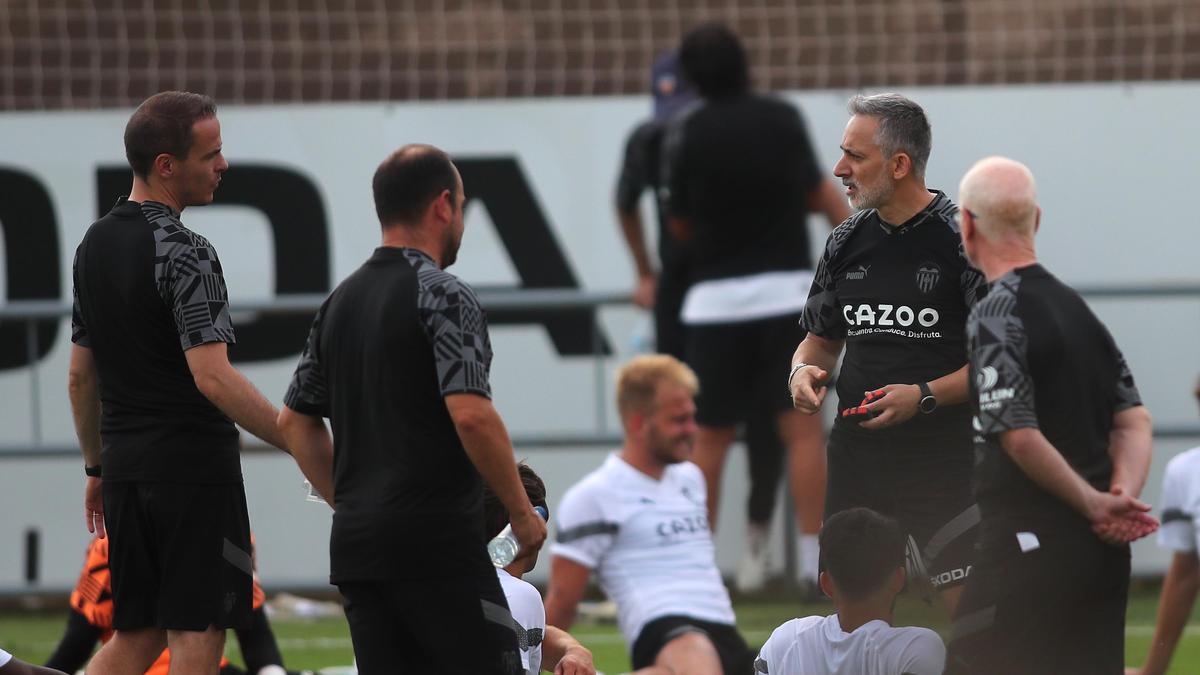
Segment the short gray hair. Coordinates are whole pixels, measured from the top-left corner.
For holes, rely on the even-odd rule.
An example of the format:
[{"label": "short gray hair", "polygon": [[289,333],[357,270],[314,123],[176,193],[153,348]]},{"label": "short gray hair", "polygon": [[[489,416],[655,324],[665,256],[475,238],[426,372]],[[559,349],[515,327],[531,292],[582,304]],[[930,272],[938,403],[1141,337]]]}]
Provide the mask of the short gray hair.
[{"label": "short gray hair", "polygon": [[924,110],[914,101],[897,93],[884,93],[870,96],[857,95],[849,100],[848,109],[851,114],[874,117],[880,121],[874,139],[887,159],[899,152],[905,152],[911,159],[915,177],[923,178],[932,146],[932,131]]}]

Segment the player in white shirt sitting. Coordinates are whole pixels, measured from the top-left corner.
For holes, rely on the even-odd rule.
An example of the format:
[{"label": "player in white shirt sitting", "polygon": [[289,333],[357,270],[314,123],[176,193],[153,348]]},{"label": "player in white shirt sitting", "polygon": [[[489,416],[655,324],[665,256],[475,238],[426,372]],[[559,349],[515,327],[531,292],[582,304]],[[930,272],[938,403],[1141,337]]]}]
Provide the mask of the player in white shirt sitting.
[{"label": "player in white shirt sitting", "polygon": [[[512,616],[515,621],[522,663],[528,675],[536,675],[542,668],[557,675],[596,675],[591,653],[567,632],[553,626],[546,627],[544,607],[538,589],[520,578],[536,566],[540,547],[533,549],[520,551],[517,558],[505,568],[496,570]],[[485,530],[486,540],[492,540],[509,522],[509,512],[485,481],[483,493]],[[520,479],[531,503],[549,510],[544,482],[528,465],[521,463],[517,466]]]},{"label": "player in white shirt sitting", "polygon": [[[1166,672],[1175,648],[1187,623],[1200,586],[1200,557],[1197,552],[1200,541],[1200,446],[1179,454],[1168,462],[1164,477],[1162,497],[1163,507],[1158,538],[1159,546],[1174,551],[1171,563],[1163,583],[1154,637],[1145,664],[1140,668],[1126,669],[1126,675],[1161,675]],[[1200,401],[1200,381],[1194,394]]]},{"label": "player in white shirt sitting", "polygon": [[0,649],[0,675],[65,675],[62,671],[29,664],[13,657],[14,656],[3,649]]},{"label": "player in white shirt sitting", "polygon": [[821,590],[833,599],[837,613],[828,617],[814,616],[790,620],[776,629],[763,647],[754,665],[756,672],[772,675],[941,675],[945,660],[945,647],[940,637],[930,629],[914,627],[891,627],[895,598],[905,585],[904,540],[896,522],[867,508],[859,507],[835,514],[824,523],[819,540],[823,570],[819,579]]},{"label": "player in white shirt sitting", "polygon": [[622,449],[568,490],[560,505],[546,608],[547,623],[565,629],[570,627],[592,571],[603,589],[617,605],[619,626],[631,650],[631,663],[640,673],[668,675],[750,674],[754,655],[736,630],[733,609],[714,560],[714,548],[707,516],[705,480],[698,466],[689,462],[696,433],[694,396],[698,388],[696,376],[686,365],[668,355],[646,355],[635,358],[622,368],[617,377],[617,406],[626,436]]}]

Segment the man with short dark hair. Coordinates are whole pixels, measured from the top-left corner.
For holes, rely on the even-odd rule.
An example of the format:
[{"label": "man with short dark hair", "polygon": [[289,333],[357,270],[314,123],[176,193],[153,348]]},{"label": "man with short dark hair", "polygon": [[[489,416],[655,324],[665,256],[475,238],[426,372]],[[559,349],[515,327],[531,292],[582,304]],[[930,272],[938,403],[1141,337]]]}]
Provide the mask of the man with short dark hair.
[{"label": "man with short dark hair", "polygon": [[[680,61],[685,76],[704,101],[673,120],[664,143],[664,199],[674,234],[688,246],[691,280],[679,314],[685,327],[686,359],[703,383],[697,402],[696,464],[705,472],[711,523],[719,512],[721,475],[739,423],[766,420],[774,427],[748,426],[748,452],[765,454],[768,466],[756,478],[752,491],[770,497],[775,493],[780,469],[778,459],[771,465],[772,433],[787,445],[789,483],[800,528],[800,577],[815,588],[818,554],[816,538],[824,492],[823,428],[820,418],[800,415],[780,393],[778,372],[804,333],[798,323],[813,272],[806,222],[810,210],[822,213],[832,226],[849,215],[832,182],[823,177],[798,108],[781,99],[752,92],[746,54],[738,37],[725,25],[707,22],[689,31],[680,44]],[[764,583],[766,538],[773,498],[755,499],[737,583],[748,591]]]},{"label": "man with short dark hair", "polygon": [[1123,671],[1126,608],[1130,569],[1129,543],[1154,531],[1158,524],[1139,500],[1151,460],[1152,426],[1131,373],[1116,342],[1080,296],[1038,264],[1033,238],[1041,220],[1033,176],[1026,166],[1007,158],[990,157],[975,164],[960,184],[962,238],[966,253],[992,285],[987,297],[972,309],[968,323],[976,456],[974,487],[982,518],[977,545],[978,558],[955,619],[947,672],[977,675],[1120,675]]},{"label": "man with short dark hair", "polygon": [[820,577],[821,588],[834,602],[837,613],[827,617],[813,616],[789,621],[777,628],[763,646],[755,663],[756,672],[774,675],[941,675],[945,659],[945,648],[939,636],[929,629],[914,627],[892,627],[895,598],[905,585],[905,541],[895,521],[866,508],[858,507],[837,513],[824,523],[820,536],[823,571]]},{"label": "man with short dark hair", "polygon": [[[567,632],[557,627],[546,625],[545,610],[541,596],[537,589],[521,578],[536,566],[540,547],[523,547],[509,565],[496,570],[516,626],[522,662],[527,675],[535,675],[543,670],[561,675],[595,675],[592,654]],[[509,513],[497,495],[485,483],[484,498],[485,541],[493,539],[510,523]],[[522,462],[516,467],[531,505],[543,507],[549,515],[545,484],[532,468]]]},{"label": "man with short dark hair", "polygon": [[[547,529],[522,489],[505,426],[492,404],[489,374],[492,354],[485,315],[471,287],[444,270],[455,261],[464,231],[464,187],[459,173],[445,152],[428,145],[407,145],[380,163],[373,180],[376,210],[382,227],[382,244],[367,261],[336,288],[317,313],[278,420],[303,473],[334,509],[330,544],[331,580],[343,594],[358,667],[363,674],[431,672],[472,674],[522,672],[512,618],[483,540],[482,481],[486,479],[512,516],[513,531],[523,547],[537,549]],[[334,435],[325,428],[324,417],[329,417]]]},{"label": "man with short dark hair", "polygon": [[131,194],[90,227],[76,251],[69,393],[76,430],[86,462],[85,517],[89,530],[110,538],[115,635],[91,661],[90,673],[142,673],[168,645],[176,673],[214,673],[221,656],[226,628],[247,626],[252,612],[249,524],[240,466],[237,424],[276,447],[285,447],[275,425],[276,409],[229,363],[227,344],[235,342],[222,268],[212,245],[179,221],[184,207],[209,204],[228,164],[223,157],[220,127],[211,98],[188,92],[164,92],[146,99],[132,116],[125,129],[126,154],[134,174]]},{"label": "man with short dark hair", "polygon": [[848,107],[851,114],[841,145],[843,156],[833,170],[847,188],[848,203],[858,212],[832,232],[819,263],[802,320],[808,334],[796,349],[787,379],[795,407],[806,415],[820,411],[831,374],[845,350],[837,381],[838,415],[829,437],[826,518],[854,506],[865,506],[896,519],[907,536],[913,579],[919,586],[934,586],[951,616],[972,564],[974,532],[978,519],[970,488],[972,456],[967,380],[965,324],[969,308],[987,291],[981,274],[967,263],[953,216],[957,208],[944,193],[926,188],[925,169],[932,146],[931,126],[920,104],[892,93],[852,97]]}]

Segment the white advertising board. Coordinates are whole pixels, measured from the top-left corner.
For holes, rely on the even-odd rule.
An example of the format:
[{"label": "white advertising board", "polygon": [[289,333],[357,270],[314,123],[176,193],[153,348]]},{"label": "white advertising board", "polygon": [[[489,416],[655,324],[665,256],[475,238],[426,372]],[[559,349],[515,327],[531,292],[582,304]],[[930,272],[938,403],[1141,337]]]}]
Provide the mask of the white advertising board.
[{"label": "white advertising board", "polygon": [[[212,240],[222,259],[233,303],[270,299],[280,292],[324,293],[368,256],[380,237],[369,189],[378,161],[406,142],[432,143],[448,150],[463,169],[469,201],[465,243],[453,271],[478,287],[568,286],[601,291],[628,290],[634,275],[613,215],[613,186],[627,131],[650,110],[641,97],[403,104],[225,107],[219,109],[226,155],[233,167],[213,206],[185,210],[183,221]],[[906,91],[926,107],[935,128],[928,183],[955,196],[959,176],[976,160],[989,154],[1006,154],[1028,163],[1038,177],[1044,218],[1038,244],[1045,264],[1070,284],[1197,282],[1194,258],[1200,247],[1199,218],[1183,199],[1200,181],[1200,139],[1190,115],[1200,84],[1053,87],[932,89]],[[86,228],[129,185],[121,138],[129,111],[0,114],[0,299],[69,299],[71,254]],[[645,318],[633,308],[613,307],[597,313],[602,344],[613,353],[598,366],[591,357],[591,312],[493,315],[493,387],[497,406],[515,436],[617,429],[607,386],[596,396],[595,379],[608,380]],[[78,460],[0,457],[0,592],[24,587],[20,543],[27,527],[42,532],[41,586],[66,589],[76,578],[82,552]],[[1189,386],[1200,369],[1200,318],[1195,298],[1096,301],[1092,303],[1122,346],[1158,424],[1188,425],[1197,415]],[[75,445],[65,389],[69,328],[65,318],[46,331],[35,371],[24,366],[24,327],[0,322],[0,448],[27,449],[36,441],[58,449]],[[299,499],[299,475],[286,457],[250,456],[244,464],[262,562],[276,581],[292,585],[324,584],[327,519]],[[274,401],[281,400],[304,335],[304,322],[238,314],[240,368]],[[802,107],[822,164],[831,168],[838,157],[848,92],[807,92],[788,96]],[[519,454],[545,463],[553,495],[600,460],[598,451],[519,450]],[[728,473],[719,560],[728,571],[737,561],[745,472]],[[1150,545],[1139,545],[1134,564],[1139,571],[1162,570],[1165,558]],[[1162,443],[1148,494],[1153,501],[1164,458],[1187,443]],[[816,218],[808,224],[815,256],[828,229]],[[30,405],[31,377],[37,379],[38,406]]]}]

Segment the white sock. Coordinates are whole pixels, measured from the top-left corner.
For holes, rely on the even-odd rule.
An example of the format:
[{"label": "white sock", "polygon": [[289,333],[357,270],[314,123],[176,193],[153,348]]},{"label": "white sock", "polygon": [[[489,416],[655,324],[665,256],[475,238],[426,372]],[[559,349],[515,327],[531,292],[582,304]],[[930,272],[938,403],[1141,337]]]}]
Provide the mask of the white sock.
[{"label": "white sock", "polygon": [[798,540],[799,548],[799,571],[801,579],[816,581],[819,574],[819,547],[818,536],[813,534],[801,534]]},{"label": "white sock", "polygon": [[769,531],[767,526],[748,521],[746,531],[746,548],[755,554],[759,554],[769,545],[768,538]]}]

